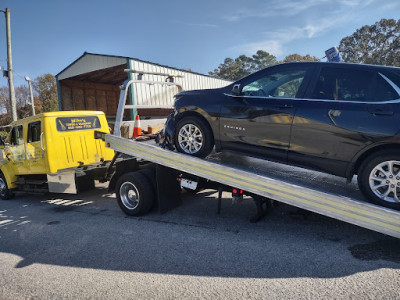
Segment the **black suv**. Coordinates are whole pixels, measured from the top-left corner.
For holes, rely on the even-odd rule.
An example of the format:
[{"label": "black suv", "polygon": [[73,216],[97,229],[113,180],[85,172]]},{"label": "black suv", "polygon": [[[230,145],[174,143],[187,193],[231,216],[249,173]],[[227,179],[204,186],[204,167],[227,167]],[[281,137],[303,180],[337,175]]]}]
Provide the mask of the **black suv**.
[{"label": "black suv", "polygon": [[368,200],[390,208],[400,209],[400,68],[342,63],[306,62],[275,65],[252,74],[224,88],[183,92],[177,95],[173,113],[168,118],[165,129],[166,142],[174,146],[180,152],[200,157],[208,156],[215,145],[216,151],[228,150],[317,170],[344,177],[350,181],[354,174],[358,174],[359,187]]}]

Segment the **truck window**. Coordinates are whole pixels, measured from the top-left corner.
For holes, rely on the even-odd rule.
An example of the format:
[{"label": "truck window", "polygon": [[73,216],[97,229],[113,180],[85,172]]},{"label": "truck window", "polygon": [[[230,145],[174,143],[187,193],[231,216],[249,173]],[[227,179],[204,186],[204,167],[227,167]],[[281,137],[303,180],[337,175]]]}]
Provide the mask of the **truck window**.
[{"label": "truck window", "polygon": [[28,126],[28,138],[27,142],[30,143],[40,141],[41,129],[41,122],[39,121],[35,121],[37,122],[29,123]]},{"label": "truck window", "polygon": [[23,126],[21,125],[19,126],[17,126],[12,129],[11,136],[10,144],[13,145],[22,145],[23,143]]}]

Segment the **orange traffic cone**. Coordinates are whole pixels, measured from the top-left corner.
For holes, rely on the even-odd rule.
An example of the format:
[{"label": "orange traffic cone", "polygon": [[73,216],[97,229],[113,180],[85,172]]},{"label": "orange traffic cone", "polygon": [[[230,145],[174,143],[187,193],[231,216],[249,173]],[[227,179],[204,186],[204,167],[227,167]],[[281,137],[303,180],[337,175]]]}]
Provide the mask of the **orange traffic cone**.
[{"label": "orange traffic cone", "polygon": [[132,137],[137,137],[141,135],[142,134],[141,132],[141,128],[139,115],[136,115],[136,118],[134,124],[134,128]]}]

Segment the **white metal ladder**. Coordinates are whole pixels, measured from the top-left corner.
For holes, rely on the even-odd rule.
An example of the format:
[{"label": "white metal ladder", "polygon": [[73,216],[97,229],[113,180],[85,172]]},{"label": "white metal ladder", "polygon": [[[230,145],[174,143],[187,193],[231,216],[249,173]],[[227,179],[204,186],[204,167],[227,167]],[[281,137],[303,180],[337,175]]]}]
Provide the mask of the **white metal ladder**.
[{"label": "white metal ladder", "polygon": [[[114,136],[121,136],[121,127],[123,119],[125,109],[155,108],[173,108],[173,103],[165,105],[136,104],[126,104],[127,96],[130,87],[132,89],[134,84],[163,85],[161,86],[174,86],[178,88],[178,92],[183,91],[182,85],[175,82],[174,81],[175,78],[184,77],[181,75],[142,71],[128,69],[123,70],[128,73],[133,73],[137,74],[136,79],[126,80],[120,87],[121,90],[119,100],[117,112],[114,129]],[[166,77],[165,81],[159,81],[143,80],[143,74],[152,75],[156,75]]]}]

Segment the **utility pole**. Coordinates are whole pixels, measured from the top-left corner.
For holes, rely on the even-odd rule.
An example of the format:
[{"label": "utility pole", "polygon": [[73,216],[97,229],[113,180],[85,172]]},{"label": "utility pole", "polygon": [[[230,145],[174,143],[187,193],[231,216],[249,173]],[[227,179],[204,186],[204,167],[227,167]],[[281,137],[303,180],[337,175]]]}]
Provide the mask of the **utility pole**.
[{"label": "utility pole", "polygon": [[15,98],[15,94],[13,80],[12,58],[11,43],[11,38],[10,17],[10,9],[6,7],[6,11],[0,10],[5,13],[6,18],[6,22],[7,44],[7,54],[8,60],[7,58],[8,66],[8,74],[9,90],[11,115],[12,121],[16,121],[17,119],[16,102]]}]

